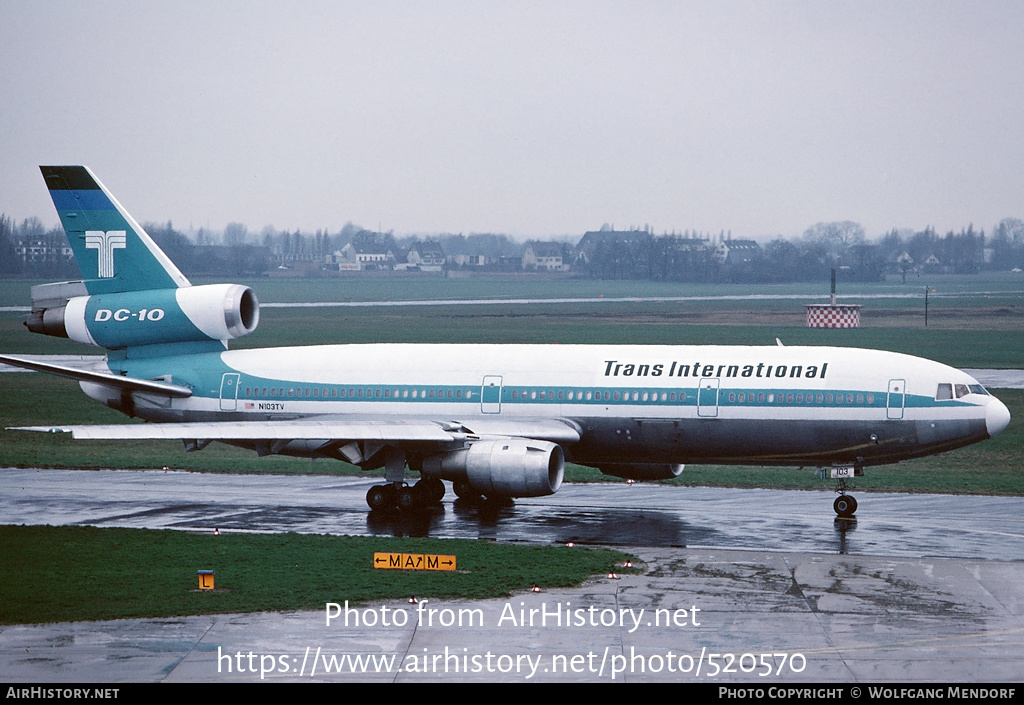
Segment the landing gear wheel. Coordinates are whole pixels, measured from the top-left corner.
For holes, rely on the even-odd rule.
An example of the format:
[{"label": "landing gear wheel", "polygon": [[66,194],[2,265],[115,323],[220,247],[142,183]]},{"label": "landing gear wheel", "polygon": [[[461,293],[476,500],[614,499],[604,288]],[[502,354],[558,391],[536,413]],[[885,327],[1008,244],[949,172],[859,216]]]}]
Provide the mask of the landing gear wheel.
[{"label": "landing gear wheel", "polygon": [[388,485],[375,485],[369,489],[366,496],[366,500],[371,510],[375,510],[384,509],[395,505],[395,501],[394,492],[392,487]]},{"label": "landing gear wheel", "polygon": [[839,517],[846,519],[853,517],[857,509],[858,504],[855,498],[850,495],[840,495],[834,502],[834,510]]},{"label": "landing gear wheel", "polygon": [[416,489],[422,493],[422,496],[426,502],[434,504],[439,503],[443,500],[446,490],[444,482],[437,478],[426,478],[421,480],[415,485]]},{"label": "landing gear wheel", "polygon": [[399,509],[408,510],[415,508],[421,504],[421,494],[415,487],[405,486],[397,490],[396,503]]},{"label": "landing gear wheel", "polygon": [[481,495],[475,491],[469,483],[464,481],[455,481],[453,484],[453,490],[458,497],[462,499],[478,499]]}]

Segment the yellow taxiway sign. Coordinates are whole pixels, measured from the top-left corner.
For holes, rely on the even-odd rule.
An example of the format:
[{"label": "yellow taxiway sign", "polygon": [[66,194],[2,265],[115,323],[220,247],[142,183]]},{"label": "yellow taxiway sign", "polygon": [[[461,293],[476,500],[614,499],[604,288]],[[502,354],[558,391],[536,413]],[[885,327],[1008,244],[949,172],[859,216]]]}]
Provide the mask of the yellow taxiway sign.
[{"label": "yellow taxiway sign", "polygon": [[394,553],[374,552],[373,567],[380,569],[452,571],[456,570],[456,556],[452,555],[418,554]]}]

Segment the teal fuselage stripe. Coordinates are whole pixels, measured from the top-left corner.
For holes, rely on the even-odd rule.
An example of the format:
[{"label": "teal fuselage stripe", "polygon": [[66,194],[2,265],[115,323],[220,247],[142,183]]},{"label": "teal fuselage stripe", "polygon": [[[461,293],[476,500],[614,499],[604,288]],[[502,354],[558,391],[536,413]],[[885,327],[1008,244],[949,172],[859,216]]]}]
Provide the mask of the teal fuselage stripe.
[{"label": "teal fuselage stripe", "polygon": [[[378,384],[312,385],[242,376],[237,399],[251,402],[284,401],[431,403],[435,402],[494,403],[498,400],[481,399],[481,387],[461,385],[382,385]],[[670,388],[596,387],[518,387],[502,387],[500,398],[501,405],[601,405],[671,407],[698,407],[698,388]],[[700,406],[747,408],[852,408],[883,409],[888,407],[887,393],[848,389],[823,392],[789,389],[731,389],[719,391],[719,400],[701,401]],[[930,397],[906,394],[901,402],[890,406],[909,408],[928,408],[972,405],[958,400],[936,400]],[[219,398],[219,390],[206,396]],[[731,402],[727,395],[736,395]],[[746,398],[739,402],[740,394]]]}]

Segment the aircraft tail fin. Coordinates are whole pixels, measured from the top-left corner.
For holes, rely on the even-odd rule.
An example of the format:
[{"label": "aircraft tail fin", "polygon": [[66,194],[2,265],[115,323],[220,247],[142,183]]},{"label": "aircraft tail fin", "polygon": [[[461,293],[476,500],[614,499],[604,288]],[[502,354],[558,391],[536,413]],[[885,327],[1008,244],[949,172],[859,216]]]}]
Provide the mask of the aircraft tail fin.
[{"label": "aircraft tail fin", "polygon": [[193,286],[136,221],[85,166],[44,166],[40,167],[84,280],[40,285],[32,288],[32,310],[24,324],[34,333],[62,337],[111,350],[135,349],[135,356],[167,354],[173,350],[209,350],[226,348],[228,340],[253,332],[259,320],[259,306],[254,292],[246,286],[231,284]]},{"label": "aircraft tail fin", "polygon": [[90,294],[101,294],[186,287],[190,286],[189,281],[161,250],[145,231],[85,166],[40,166],[41,171],[67,236],[75,258],[82,272],[85,286]]}]

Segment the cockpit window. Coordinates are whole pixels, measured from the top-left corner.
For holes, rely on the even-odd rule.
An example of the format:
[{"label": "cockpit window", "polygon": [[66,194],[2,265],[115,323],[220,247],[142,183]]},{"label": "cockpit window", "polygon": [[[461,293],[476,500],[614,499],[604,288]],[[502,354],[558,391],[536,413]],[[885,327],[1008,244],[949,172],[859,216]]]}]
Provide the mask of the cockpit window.
[{"label": "cockpit window", "polygon": [[937,389],[935,400],[945,400],[958,399],[971,394],[989,395],[982,385],[978,384],[969,385],[961,384],[939,383]]}]

